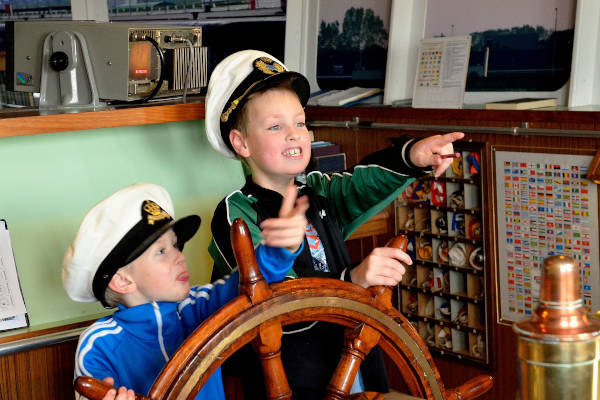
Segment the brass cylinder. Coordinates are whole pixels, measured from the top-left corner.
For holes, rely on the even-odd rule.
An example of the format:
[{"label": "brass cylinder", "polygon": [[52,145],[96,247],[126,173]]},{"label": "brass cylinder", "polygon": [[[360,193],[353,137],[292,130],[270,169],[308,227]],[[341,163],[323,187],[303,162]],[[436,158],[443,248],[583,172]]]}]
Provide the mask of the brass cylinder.
[{"label": "brass cylinder", "polygon": [[551,256],[544,261],[538,306],[532,316],[516,322],[512,327],[518,337],[520,400],[599,400],[600,321],[590,320],[584,307],[580,292],[578,267],[572,258],[562,256]]}]

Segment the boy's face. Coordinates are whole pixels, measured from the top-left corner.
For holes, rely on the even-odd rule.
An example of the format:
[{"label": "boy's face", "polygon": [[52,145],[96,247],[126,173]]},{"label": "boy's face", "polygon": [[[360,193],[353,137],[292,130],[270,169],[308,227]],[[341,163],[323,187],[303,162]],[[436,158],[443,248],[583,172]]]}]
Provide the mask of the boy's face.
[{"label": "boy's face", "polygon": [[305,114],[296,94],[290,90],[282,89],[271,89],[254,97],[246,104],[247,122],[245,135],[241,135],[242,147],[238,153],[245,158],[252,170],[253,180],[258,184],[264,187],[276,190],[287,187],[295,176],[305,170],[310,159],[310,137],[305,124]]},{"label": "boy's face", "polygon": [[187,295],[190,289],[186,258],[177,246],[177,237],[171,228],[166,232],[138,257],[132,263],[130,273],[137,289],[137,303],[142,304],[157,301],[168,301],[177,302],[183,300]]}]

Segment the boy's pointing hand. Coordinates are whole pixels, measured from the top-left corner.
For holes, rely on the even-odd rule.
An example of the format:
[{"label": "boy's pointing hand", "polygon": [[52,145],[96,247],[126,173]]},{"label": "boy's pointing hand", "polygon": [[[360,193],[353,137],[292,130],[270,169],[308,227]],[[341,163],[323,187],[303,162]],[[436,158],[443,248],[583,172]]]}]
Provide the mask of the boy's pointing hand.
[{"label": "boy's pointing hand", "polygon": [[274,247],[283,247],[293,253],[297,251],[303,242],[305,233],[305,229],[307,222],[305,214],[309,207],[307,195],[297,198],[298,192],[297,187],[292,184],[286,190],[279,213],[279,217],[267,219],[260,224],[265,244]]},{"label": "boy's pointing hand", "polygon": [[441,135],[435,135],[427,137],[416,142],[412,147],[410,153],[410,158],[413,164],[419,167],[425,167],[432,166],[436,177],[440,176],[448,167],[452,162],[452,158],[442,158],[441,155],[446,155],[454,153],[453,147],[452,143],[463,138],[465,133],[459,132],[454,132]]}]

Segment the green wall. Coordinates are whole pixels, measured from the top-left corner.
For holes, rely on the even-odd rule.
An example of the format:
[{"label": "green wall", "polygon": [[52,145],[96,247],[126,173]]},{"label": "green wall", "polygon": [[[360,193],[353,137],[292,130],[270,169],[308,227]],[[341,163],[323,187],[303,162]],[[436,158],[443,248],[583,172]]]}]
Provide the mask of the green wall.
[{"label": "green wall", "polygon": [[212,265],[207,249],[210,238],[210,223],[213,210],[222,197],[241,186],[243,178],[239,161],[225,159],[212,149],[204,133],[204,120],[162,124],[66,132],[5,138],[0,138],[0,218],[6,219],[10,231],[16,263],[32,327],[49,324],[70,322],[74,318],[89,317],[105,311],[98,303],[77,303],[69,299],[63,289],[61,279],[61,265],[63,254],[72,241],[83,216],[97,202],[124,186],[138,182],[152,182],[164,186],[172,196],[177,217],[193,213],[201,215],[202,223],[199,233],[187,244],[184,252],[187,256],[192,283],[203,283],[209,281]]}]

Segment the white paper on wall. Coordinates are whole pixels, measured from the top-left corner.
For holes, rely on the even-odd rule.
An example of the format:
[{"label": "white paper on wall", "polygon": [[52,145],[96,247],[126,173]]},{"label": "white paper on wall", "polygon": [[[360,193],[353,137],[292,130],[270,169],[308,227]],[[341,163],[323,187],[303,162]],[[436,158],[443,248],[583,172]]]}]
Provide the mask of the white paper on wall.
[{"label": "white paper on wall", "polygon": [[27,326],[27,312],[19,282],[18,275],[8,228],[5,220],[0,220],[0,331]]}]

